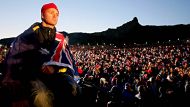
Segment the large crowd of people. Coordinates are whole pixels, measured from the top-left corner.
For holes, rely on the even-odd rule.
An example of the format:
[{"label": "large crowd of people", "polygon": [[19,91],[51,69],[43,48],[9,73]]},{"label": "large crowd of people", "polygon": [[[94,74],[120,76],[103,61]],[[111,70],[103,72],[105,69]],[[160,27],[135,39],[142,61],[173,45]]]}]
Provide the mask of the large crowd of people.
[{"label": "large crowd of people", "polygon": [[[189,78],[190,80],[190,47],[189,40],[185,40],[185,41],[178,43],[159,44],[150,46],[151,45],[146,45],[142,46],[140,45],[128,48],[118,48],[115,46],[111,46],[99,45],[95,47],[93,46],[83,46],[80,48],[72,47],[72,51],[78,67],[81,78],[81,84],[88,84],[96,88],[93,101],[98,107],[110,107],[115,106],[136,107],[157,106],[159,107],[163,106],[172,107],[180,105],[187,104],[190,97]],[[89,88],[89,86],[87,85],[84,86]]]},{"label": "large crowd of people", "polygon": [[[99,45],[95,46],[85,45],[72,45],[71,48],[72,53],[76,62],[76,63],[80,77],[80,81],[77,82],[81,86],[82,92],[80,102],[84,102],[83,105],[98,107],[145,107],[149,106],[164,107],[170,107],[183,106],[187,105],[190,97],[190,44],[189,40],[186,40],[176,44],[173,43],[169,44],[145,45],[140,45],[132,47],[124,47],[120,48],[115,46],[109,45]],[[1,47],[0,53],[1,63],[5,57],[5,53],[8,48]]]}]

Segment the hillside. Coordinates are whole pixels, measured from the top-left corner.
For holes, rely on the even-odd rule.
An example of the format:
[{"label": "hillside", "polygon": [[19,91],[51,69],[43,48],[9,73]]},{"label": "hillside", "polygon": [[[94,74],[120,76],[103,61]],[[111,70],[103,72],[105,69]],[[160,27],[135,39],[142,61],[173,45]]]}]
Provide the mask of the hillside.
[{"label": "hillside", "polygon": [[134,19],[114,29],[109,29],[105,31],[101,32],[91,33],[92,34],[84,33],[71,33],[70,36],[70,43],[72,44],[81,43],[79,44],[89,43],[94,44],[98,43],[100,44],[105,43],[110,44],[108,43],[121,44],[126,43],[124,44],[136,43],[155,42],[160,41],[177,40],[178,38],[183,39],[190,38],[190,24],[186,25],[181,24],[179,25],[173,25],[157,26],[153,26],[147,25],[143,26],[140,24],[139,23],[137,18],[135,16]]}]

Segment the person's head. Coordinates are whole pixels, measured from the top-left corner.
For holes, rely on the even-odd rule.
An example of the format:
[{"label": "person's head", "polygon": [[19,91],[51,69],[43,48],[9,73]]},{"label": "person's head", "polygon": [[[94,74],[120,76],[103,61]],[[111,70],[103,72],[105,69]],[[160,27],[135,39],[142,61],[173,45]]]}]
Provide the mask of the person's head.
[{"label": "person's head", "polygon": [[46,3],[48,4],[44,4],[41,9],[41,13],[42,25],[45,27],[54,28],[57,23],[59,14],[59,11],[57,7],[54,3]]}]

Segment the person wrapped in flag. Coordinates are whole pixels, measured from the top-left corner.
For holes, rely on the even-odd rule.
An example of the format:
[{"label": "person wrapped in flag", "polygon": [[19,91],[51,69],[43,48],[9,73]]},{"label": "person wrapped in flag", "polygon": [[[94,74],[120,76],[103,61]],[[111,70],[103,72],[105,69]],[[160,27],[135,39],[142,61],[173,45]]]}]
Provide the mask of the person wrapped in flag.
[{"label": "person wrapped in flag", "polygon": [[[2,90],[5,90],[4,95],[3,101],[7,103],[3,106],[5,107],[62,107],[72,100],[72,103],[78,94],[79,87],[74,78],[77,73],[73,58],[65,39],[64,34],[58,33],[55,26],[57,23],[59,15],[59,10],[57,6],[53,3],[47,3],[42,6],[41,11],[41,16],[42,22],[37,22],[33,24],[27,29],[22,33],[16,37],[12,44],[11,44],[9,52],[7,54],[4,62],[5,66],[3,70],[3,78],[1,82],[2,86]],[[77,104],[76,102],[71,104]]]}]

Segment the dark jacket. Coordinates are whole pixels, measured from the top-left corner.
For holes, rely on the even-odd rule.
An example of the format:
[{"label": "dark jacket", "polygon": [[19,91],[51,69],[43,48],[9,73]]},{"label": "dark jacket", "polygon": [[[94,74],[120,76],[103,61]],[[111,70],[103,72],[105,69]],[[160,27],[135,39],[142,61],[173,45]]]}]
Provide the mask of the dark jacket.
[{"label": "dark jacket", "polygon": [[34,79],[35,76],[37,76],[43,62],[47,61],[49,57],[50,54],[49,51],[51,49],[51,45],[55,39],[55,34],[56,30],[54,29],[53,29],[42,27],[41,23],[37,23],[39,22],[35,23],[29,28],[23,32],[23,33],[16,37],[12,44],[11,43],[10,49],[6,57],[5,62],[5,69],[4,76],[5,76],[4,80],[9,80],[9,78],[15,80],[26,81],[32,79]]}]

